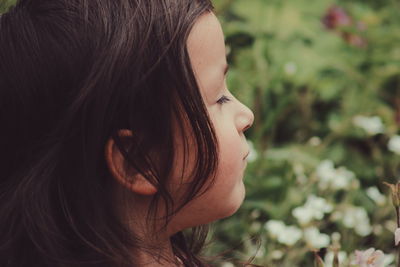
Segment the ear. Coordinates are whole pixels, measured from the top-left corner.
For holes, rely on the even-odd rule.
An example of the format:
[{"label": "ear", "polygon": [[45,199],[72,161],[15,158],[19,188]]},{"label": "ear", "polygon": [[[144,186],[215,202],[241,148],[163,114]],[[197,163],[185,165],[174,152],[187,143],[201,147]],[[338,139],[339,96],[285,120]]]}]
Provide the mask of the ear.
[{"label": "ear", "polygon": [[[124,162],[126,161],[122,154],[116,145],[112,137],[110,137],[106,143],[105,150],[105,157],[108,168],[112,176],[122,185],[131,191],[135,193],[140,195],[144,195],[148,196],[153,195],[157,192],[157,188],[148,181],[144,176],[139,173],[134,175],[130,174],[124,167]],[[123,129],[118,131],[118,135],[123,138],[128,138],[133,136],[130,130]]]}]

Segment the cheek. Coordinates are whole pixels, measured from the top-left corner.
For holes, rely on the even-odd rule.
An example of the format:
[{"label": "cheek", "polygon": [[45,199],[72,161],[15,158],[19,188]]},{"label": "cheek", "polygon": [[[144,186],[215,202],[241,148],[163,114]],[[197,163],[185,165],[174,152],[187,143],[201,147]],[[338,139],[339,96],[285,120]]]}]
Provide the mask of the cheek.
[{"label": "cheek", "polygon": [[218,175],[220,182],[226,185],[227,189],[235,186],[239,183],[242,184],[242,182],[245,166],[246,168],[246,161],[243,159],[245,151],[245,145],[242,139],[238,133],[236,129],[226,129],[218,136],[220,152],[219,150],[219,158]]},{"label": "cheek", "polygon": [[244,146],[242,140],[235,129],[229,131],[227,130],[218,135],[219,149],[219,157],[220,165],[219,169],[226,174],[233,174],[239,168],[240,170],[243,166],[244,160],[243,162]]},{"label": "cheek", "polygon": [[221,160],[218,168],[217,173],[215,184],[215,188],[220,196],[231,196],[229,195],[236,196],[237,194],[236,190],[242,190],[244,185],[243,184],[243,179],[245,166],[245,162],[239,158],[237,153],[235,158],[232,154],[227,154],[225,159]]}]

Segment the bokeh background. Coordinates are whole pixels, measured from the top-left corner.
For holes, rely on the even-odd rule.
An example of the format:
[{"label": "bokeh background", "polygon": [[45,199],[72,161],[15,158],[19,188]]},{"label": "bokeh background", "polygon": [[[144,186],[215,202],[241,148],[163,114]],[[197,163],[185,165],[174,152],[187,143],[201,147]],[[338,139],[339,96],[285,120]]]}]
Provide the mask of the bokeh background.
[{"label": "bokeh background", "polygon": [[[381,182],[397,182],[399,177],[400,143],[399,129],[400,115],[400,1],[390,0],[213,0],[226,37],[228,63],[231,67],[228,77],[229,88],[237,97],[252,109],[255,115],[255,123],[247,133],[252,149],[245,178],[247,194],[243,205],[236,214],[213,225],[213,236],[206,255],[226,254],[219,264],[224,267],[239,266],[239,262],[254,258],[253,263],[265,266],[313,266],[313,250],[317,250],[328,266],[332,266],[332,245],[339,246],[341,266],[348,266],[353,253],[357,249],[362,250],[372,247],[382,250],[386,255],[385,266],[393,266],[395,261],[394,231],[397,226],[388,188]],[[4,12],[15,0],[0,0],[0,12]]]},{"label": "bokeh background", "polygon": [[[339,258],[342,266],[349,266],[354,251],[374,247],[386,253],[385,266],[395,265],[394,231],[396,227],[395,214],[388,188],[382,182],[396,182],[399,177],[400,141],[399,133],[400,111],[400,2],[388,0],[353,0],[349,1],[317,0],[214,0],[217,12],[225,32],[229,63],[232,67],[228,77],[228,85],[235,95],[254,110],[256,121],[247,134],[254,148],[245,179],[247,190],[246,200],[237,214],[215,224],[215,241],[211,247],[211,252],[231,250],[228,254],[234,258],[243,260],[255,256],[254,263],[266,266],[313,266],[313,250],[320,250],[319,254],[326,262],[325,266],[332,266],[332,245],[340,246]],[[237,266],[225,262],[224,266]]]}]

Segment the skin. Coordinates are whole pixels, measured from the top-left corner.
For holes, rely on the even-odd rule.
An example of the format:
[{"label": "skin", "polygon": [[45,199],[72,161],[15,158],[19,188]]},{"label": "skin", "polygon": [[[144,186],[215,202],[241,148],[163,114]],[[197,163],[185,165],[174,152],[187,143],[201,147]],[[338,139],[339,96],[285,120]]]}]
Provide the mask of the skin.
[{"label": "skin", "polygon": [[[207,13],[200,17],[196,22],[188,38],[187,47],[194,72],[204,101],[218,139],[220,163],[218,167],[214,185],[202,195],[194,199],[175,215],[167,227],[165,231],[159,232],[156,237],[147,227],[145,219],[150,202],[157,190],[142,177],[136,177],[136,182],[128,182],[121,169],[124,160],[111,138],[106,147],[106,158],[110,171],[119,183],[116,189],[116,196],[126,188],[132,192],[131,197],[135,204],[135,209],[128,211],[129,217],[128,221],[133,231],[151,244],[161,245],[160,252],[166,258],[156,261],[149,255],[145,253],[135,253],[140,259],[140,266],[171,266],[165,260],[174,259],[169,238],[173,234],[186,228],[206,224],[221,218],[227,217],[235,213],[242,203],[245,195],[245,188],[243,182],[243,175],[247,162],[245,158],[249,151],[244,132],[252,125],[254,118],[252,111],[236,99],[227,89],[225,72],[227,67],[224,35],[220,24],[214,13]],[[193,161],[190,157],[183,161],[183,148],[180,142],[181,138],[178,134],[175,139],[177,156],[174,166],[185,166],[176,168],[170,186],[174,199],[179,200],[185,191],[185,179],[188,179]],[[133,134],[126,130],[121,130],[120,134],[128,136]],[[126,210],[121,210],[121,214],[127,214]]]},{"label": "skin", "polygon": [[[254,116],[250,109],[245,106],[232,95],[227,88],[225,70],[227,65],[224,35],[220,24],[214,13],[208,13],[199,18],[194,26],[188,39],[188,49],[191,63],[205,103],[216,133],[219,145],[219,164],[214,185],[203,195],[193,200],[172,220],[170,229],[172,233],[192,226],[204,224],[232,215],[242,204],[245,194],[245,188],[243,182],[243,176],[247,161],[244,159],[249,150],[244,133],[253,123]],[[225,103],[221,103],[221,98],[225,99]]]}]

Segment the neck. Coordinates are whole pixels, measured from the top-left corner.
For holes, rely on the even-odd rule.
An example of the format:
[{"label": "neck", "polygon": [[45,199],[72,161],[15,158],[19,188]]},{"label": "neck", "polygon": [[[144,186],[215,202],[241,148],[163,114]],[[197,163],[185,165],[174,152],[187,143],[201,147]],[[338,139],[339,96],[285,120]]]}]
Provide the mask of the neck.
[{"label": "neck", "polygon": [[[145,247],[137,250],[133,253],[134,257],[134,262],[139,266],[153,267],[164,266],[169,266],[173,267],[178,266],[184,266],[174,255],[170,238],[171,234],[166,229],[154,232],[152,231],[148,221],[146,220],[150,199],[146,198],[136,197],[130,200],[135,204],[133,209],[129,209],[120,204],[116,206],[122,209],[118,211],[122,219],[142,243],[138,247]],[[117,191],[116,195],[118,203],[121,203],[119,198],[123,196],[123,193]],[[124,189],[120,187],[117,189],[124,191]],[[160,229],[160,225],[155,227]],[[162,224],[163,220],[159,222]]]},{"label": "neck", "polygon": [[135,253],[137,258],[138,266],[148,267],[171,266],[184,266],[175,256],[173,252],[171,242],[169,241],[162,244],[156,244],[159,248],[154,250],[148,251],[140,251]]}]

